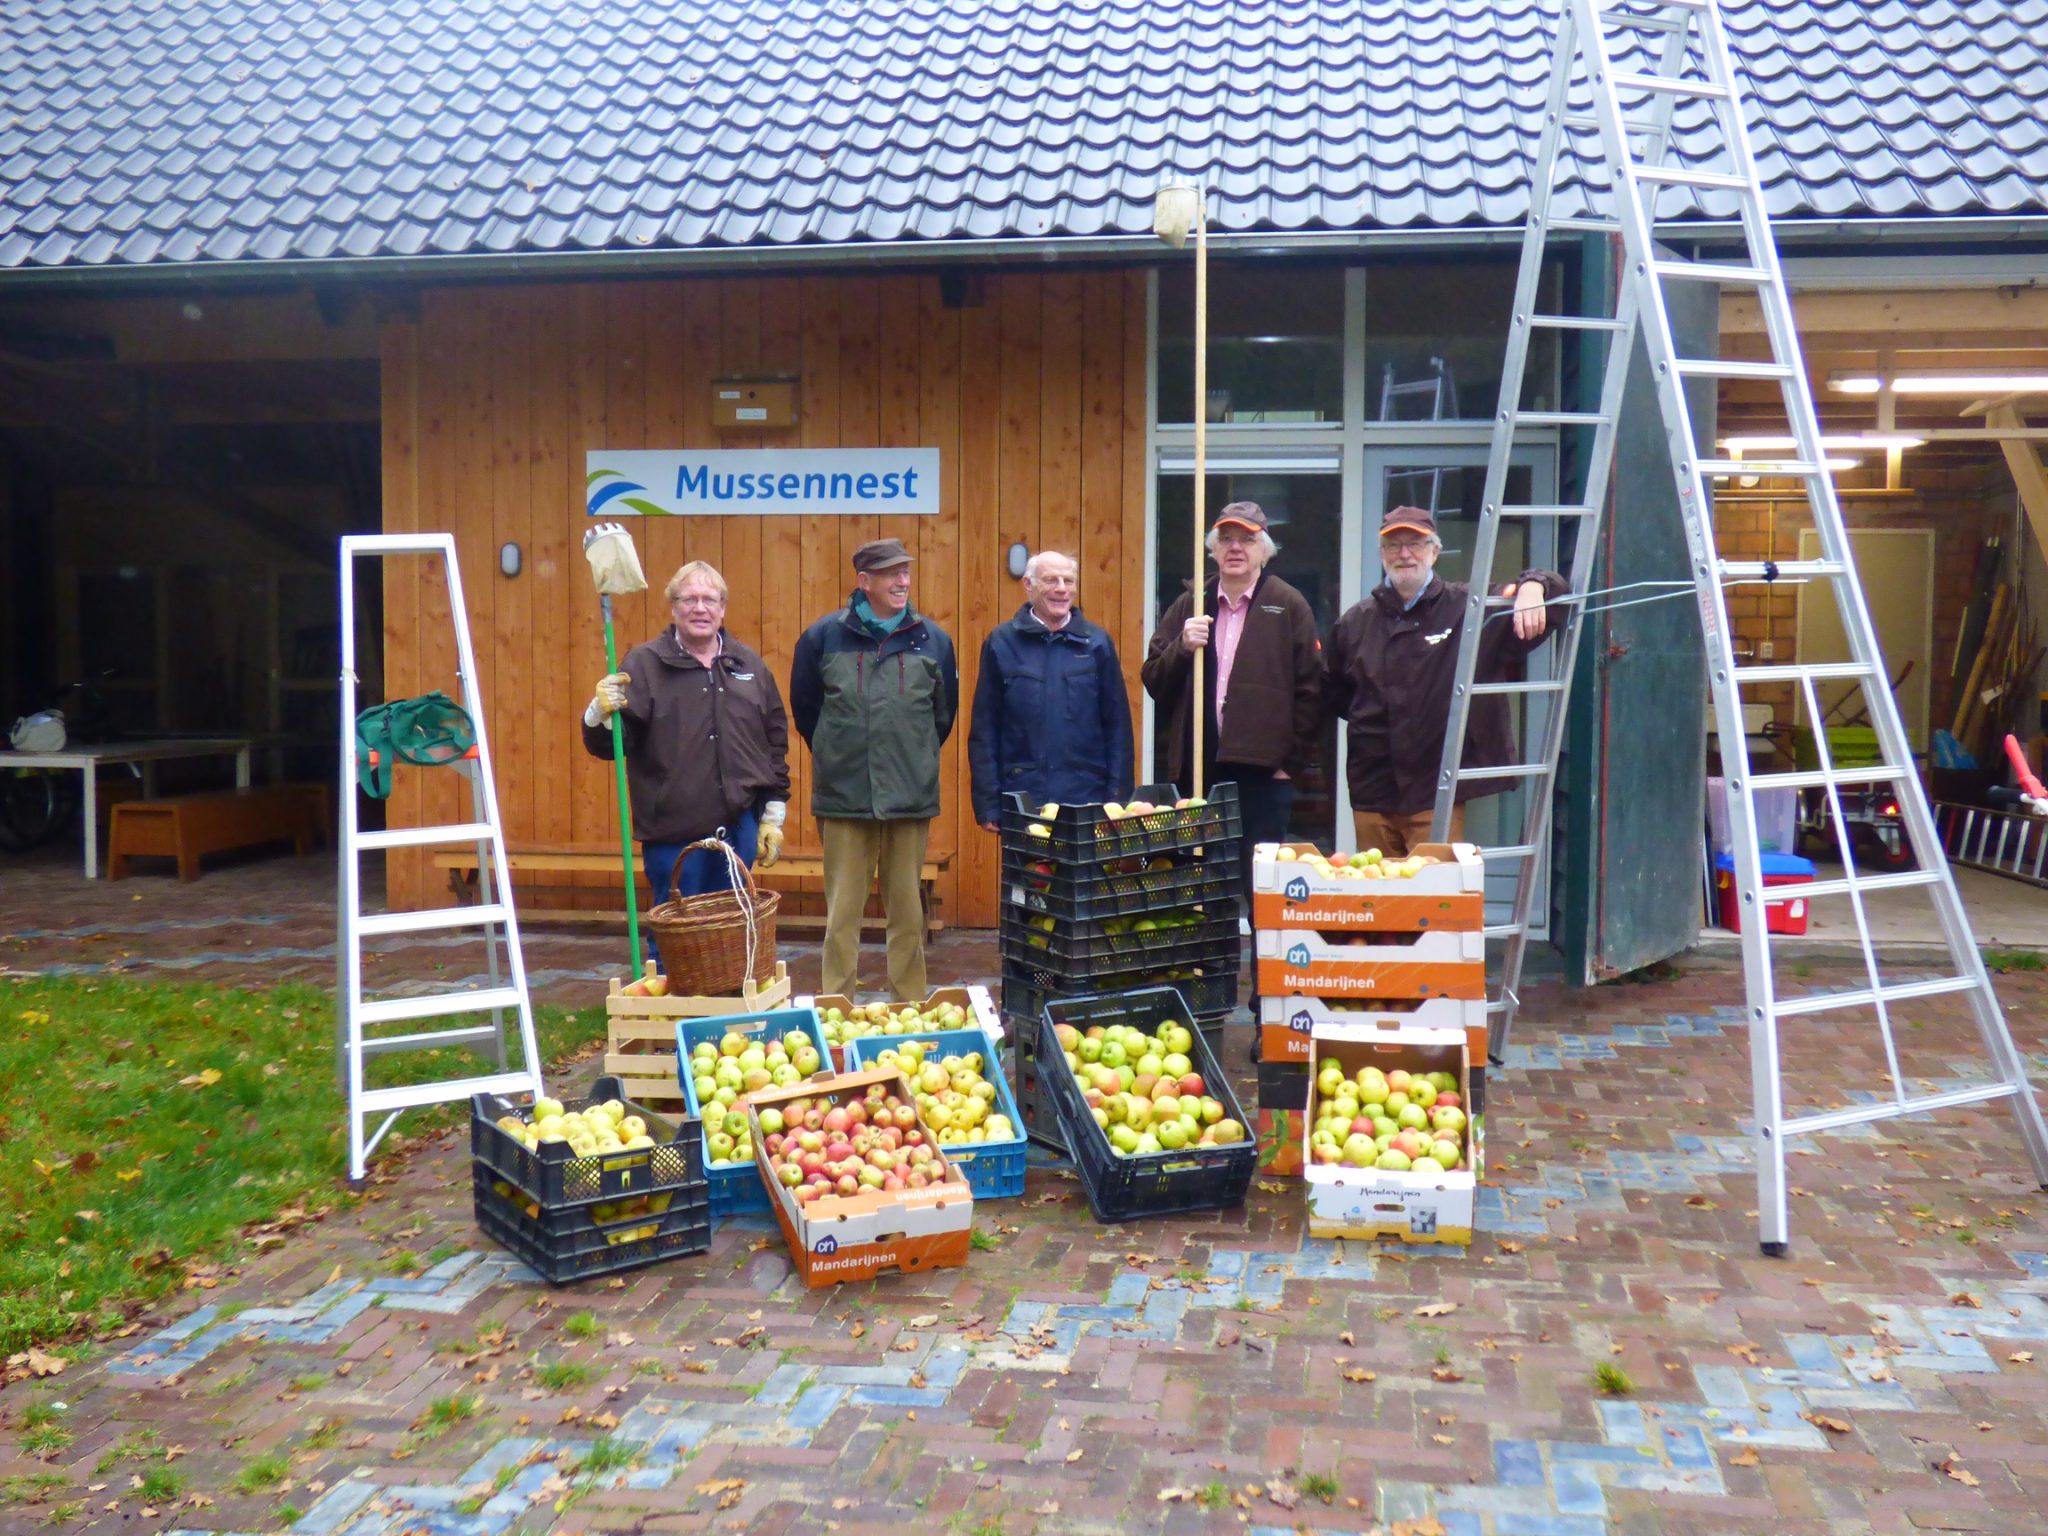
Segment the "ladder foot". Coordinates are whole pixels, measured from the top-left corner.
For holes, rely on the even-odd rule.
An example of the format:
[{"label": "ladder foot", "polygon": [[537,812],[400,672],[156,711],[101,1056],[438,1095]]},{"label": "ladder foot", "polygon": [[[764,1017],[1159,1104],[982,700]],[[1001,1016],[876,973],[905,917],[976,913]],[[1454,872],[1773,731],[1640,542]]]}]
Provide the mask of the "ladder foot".
[{"label": "ladder foot", "polygon": [[1790,1248],[1789,1241],[1765,1241],[1760,1243],[1760,1250],[1765,1256],[1775,1258],[1782,1258],[1788,1255]]}]

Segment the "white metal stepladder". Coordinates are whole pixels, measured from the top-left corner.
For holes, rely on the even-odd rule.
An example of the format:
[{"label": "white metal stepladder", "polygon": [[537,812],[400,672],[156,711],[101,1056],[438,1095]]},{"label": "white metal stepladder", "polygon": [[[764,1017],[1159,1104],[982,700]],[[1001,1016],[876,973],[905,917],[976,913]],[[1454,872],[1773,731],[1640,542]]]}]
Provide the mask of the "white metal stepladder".
[{"label": "white metal stepladder", "polygon": [[[1699,608],[1716,723],[1728,785],[1751,1045],[1760,1240],[1765,1253],[1784,1253],[1789,1239],[1785,1146],[1792,1137],[1991,1100],[2010,1100],[2036,1180],[2048,1188],[2048,1127],[2001,1013],[1942,850],[1885,674],[1830,474],[1717,0],[1566,0],[1543,124],[1488,468],[1435,813],[1436,837],[1443,838],[1461,781],[1518,777],[1529,789],[1522,841],[1486,853],[1518,872],[1513,920],[1488,932],[1507,939],[1500,993],[1489,1002],[1493,1055],[1500,1057],[1511,1033],[1535,895],[1549,846],[1553,782],[1614,455],[1616,426],[1635,337],[1642,335],[1658,397],[1689,555],[1689,583]],[[1781,998],[1766,925],[1754,795],[1762,789],[1818,790],[1830,799],[1845,874],[1799,888],[1806,897],[1847,895],[1854,915],[1867,984]],[[1532,682],[1474,682],[1482,623],[1507,621],[1490,593],[1499,528],[1509,519],[1550,519],[1577,534],[1555,678]],[[1742,718],[1743,688],[1790,685],[1813,720],[1821,718],[1815,684],[1839,680],[1863,687],[1881,748],[1874,765],[1834,767],[1823,732],[1815,771],[1748,772]],[[1788,1117],[1779,1054],[1782,1021],[1845,1013],[1869,1016],[1882,1040],[1890,1090],[1876,1101]],[[1837,602],[1850,654],[1842,661],[1738,666],[1726,606],[1727,585],[1778,580],[1823,584]],[[1820,545],[1819,559],[1781,562],[1724,561],[1714,547],[1710,482],[1730,474],[1785,476],[1803,484]],[[1784,460],[1721,460],[1699,456],[1683,386],[1690,381],[1766,380],[1780,387],[1796,450]],[[1990,1080],[1944,1091],[1910,1090],[1901,1067],[1893,1010],[1902,1002],[1949,994],[1966,995],[1990,1070]],[[1666,307],[1664,283],[1708,283],[1757,295],[1770,352],[1765,361],[1680,355]],[[1613,316],[1571,316],[1538,312],[1539,277],[1551,234],[1603,234],[1618,253],[1621,274]],[[1871,892],[1922,887],[1949,952],[1947,970],[1933,977],[1885,978],[1864,904]],[[1598,406],[1594,411],[1526,410],[1520,406],[1532,335],[1545,332],[1606,344]],[[1567,505],[1506,504],[1509,457],[1528,428],[1590,432],[1584,499]],[[1869,876],[1857,870],[1839,803],[1840,786],[1886,784],[1896,792],[1919,868]],[[1493,694],[1549,701],[1535,757],[1503,768],[1466,771],[1460,765],[1471,702]],[[1658,197],[1672,191],[1687,199],[1725,201],[1738,212],[1743,248],[1739,260],[1688,261],[1654,245]],[[1575,165],[1589,210],[1560,216],[1554,208],[1561,164]]]},{"label": "white metal stepladder", "polygon": [[[340,540],[341,700],[341,844],[339,852],[338,1031],[349,1126],[349,1178],[363,1180],[368,1156],[403,1110],[483,1093],[542,1092],[538,1050],[482,708],[475,687],[475,661],[452,534],[346,536]],[[362,832],[357,821],[357,782],[354,563],[358,557],[438,556],[444,564],[459,664],[457,701],[469,714],[475,734],[474,754],[454,765],[470,782],[471,821]],[[485,988],[372,999],[363,996],[363,943],[366,938],[480,927],[485,941],[489,983]],[[368,851],[473,843],[479,875],[479,903],[429,910],[364,913],[359,856]],[[364,1088],[365,1058],[394,1052],[473,1045],[492,1042],[497,1072],[373,1090]],[[488,1012],[491,1022],[382,1034],[382,1026]],[[516,1010],[523,1069],[510,1069],[506,1035],[506,1010]],[[384,1122],[365,1140],[366,1121],[380,1114]]]}]

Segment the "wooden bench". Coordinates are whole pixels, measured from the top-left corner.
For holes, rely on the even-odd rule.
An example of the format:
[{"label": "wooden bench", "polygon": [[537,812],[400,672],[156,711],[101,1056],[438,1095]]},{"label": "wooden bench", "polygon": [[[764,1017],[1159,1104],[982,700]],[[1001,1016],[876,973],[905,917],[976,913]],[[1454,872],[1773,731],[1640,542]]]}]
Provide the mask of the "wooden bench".
[{"label": "wooden bench", "polygon": [[[582,845],[507,844],[507,860],[513,872],[619,875],[621,854],[618,848],[600,849]],[[785,847],[773,868],[754,870],[756,885],[790,894],[798,892],[802,881],[823,881],[823,849]],[[434,868],[449,871],[449,884],[459,899],[467,903],[478,898],[475,849],[437,851],[433,857]],[[943,933],[942,904],[935,884],[952,859],[950,854],[929,854],[920,870],[920,883],[927,938]],[[623,919],[623,910],[533,909],[521,906],[521,916],[534,921],[579,922],[617,922]],[[824,927],[822,915],[778,913],[778,926],[784,930],[817,931]],[[863,928],[880,931],[887,920],[872,916],[863,918]],[[641,853],[635,844],[636,875]]]},{"label": "wooden bench", "polygon": [[204,855],[290,840],[296,854],[306,855],[321,835],[316,799],[303,786],[283,785],[226,790],[117,804],[112,811],[106,873],[111,881],[125,877],[131,857],[174,857],[180,882],[197,879]]}]

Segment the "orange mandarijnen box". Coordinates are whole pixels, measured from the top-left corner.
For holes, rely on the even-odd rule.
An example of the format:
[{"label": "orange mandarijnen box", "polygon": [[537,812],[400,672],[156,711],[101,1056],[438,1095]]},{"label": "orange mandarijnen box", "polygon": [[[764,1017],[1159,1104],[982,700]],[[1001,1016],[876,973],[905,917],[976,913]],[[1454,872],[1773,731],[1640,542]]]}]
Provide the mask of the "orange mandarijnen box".
[{"label": "orange mandarijnen box", "polygon": [[1473,1060],[1482,1062],[1486,1059],[1488,1030],[1485,1000],[1436,997],[1425,999],[1376,998],[1356,1003],[1335,1003],[1323,998],[1300,996],[1265,996],[1260,999],[1259,1034],[1261,1062],[1306,1064],[1310,1057],[1310,1034],[1318,1024],[1358,1024],[1382,1027],[1464,1028],[1473,1036]]},{"label": "orange mandarijnen box", "polygon": [[[1252,881],[1253,925],[1262,930],[1304,929],[1326,931],[1369,930],[1389,931],[1480,930],[1484,925],[1484,867],[1476,846],[1468,843],[1420,845],[1415,851],[1441,861],[1404,878],[1369,878],[1361,874],[1323,874],[1298,855],[1317,852],[1312,845],[1264,843],[1254,849]],[[1278,858],[1281,848],[1293,849],[1296,859]]]},{"label": "orange mandarijnen box", "polygon": [[1258,989],[1263,998],[1295,995],[1339,999],[1370,998],[1427,998],[1485,999],[1484,934],[1476,931],[1370,935],[1377,943],[1346,942],[1366,935],[1327,936],[1316,932],[1260,930],[1256,936]]},{"label": "orange mandarijnen box", "polygon": [[816,1077],[803,1084],[758,1092],[745,1100],[756,1161],[796,1268],[807,1287],[818,1288],[851,1280],[865,1280],[895,1269],[904,1273],[966,1265],[971,1243],[973,1191],[926,1127],[929,1144],[947,1172],[945,1182],[922,1189],[890,1193],[866,1191],[847,1197],[831,1196],[803,1206],[774,1176],[759,1123],[759,1112],[802,1097],[839,1103],[862,1096],[871,1083],[888,1083],[904,1101],[915,1102],[911,1086],[899,1071],[880,1068]]}]

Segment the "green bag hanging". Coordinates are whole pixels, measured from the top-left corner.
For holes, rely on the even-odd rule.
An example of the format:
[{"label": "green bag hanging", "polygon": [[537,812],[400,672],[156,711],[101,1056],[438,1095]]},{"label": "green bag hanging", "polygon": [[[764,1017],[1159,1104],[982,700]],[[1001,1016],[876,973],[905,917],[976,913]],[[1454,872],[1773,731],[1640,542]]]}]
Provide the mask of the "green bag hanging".
[{"label": "green bag hanging", "polygon": [[393,786],[393,771],[396,763],[438,767],[458,760],[475,744],[474,726],[467,712],[444,693],[436,691],[423,696],[394,701],[360,712],[355,724],[359,782],[364,792],[376,799],[388,798]]}]

